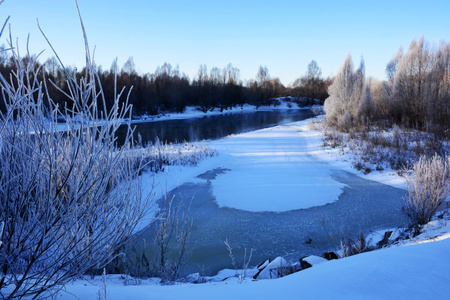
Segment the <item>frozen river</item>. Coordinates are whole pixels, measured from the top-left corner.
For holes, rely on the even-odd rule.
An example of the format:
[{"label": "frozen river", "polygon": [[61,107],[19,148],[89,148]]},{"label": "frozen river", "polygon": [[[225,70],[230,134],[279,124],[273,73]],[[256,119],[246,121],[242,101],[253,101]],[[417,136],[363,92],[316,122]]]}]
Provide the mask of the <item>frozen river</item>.
[{"label": "frozen river", "polygon": [[[214,274],[219,270],[232,267],[224,241],[228,240],[238,265],[242,264],[245,250],[253,249],[251,265],[255,265],[266,259],[281,256],[294,262],[303,256],[313,254],[320,255],[325,251],[339,247],[339,240],[344,237],[354,237],[361,232],[367,234],[371,231],[398,227],[406,222],[401,213],[401,199],[405,194],[404,190],[363,178],[340,168],[318,155],[316,151],[321,151],[317,145],[311,147],[309,137],[296,122],[283,125],[236,135],[210,142],[211,146],[220,152],[218,157],[208,159],[205,164],[189,170],[193,175],[170,192],[170,197],[174,196],[176,200],[191,204],[189,216],[193,221],[190,243],[192,252],[184,269],[185,273],[202,272],[206,274]],[[148,242],[152,233],[151,228],[143,233]]]},{"label": "frozen river", "polygon": [[324,205],[303,209],[280,212],[253,212],[226,207],[218,207],[213,190],[213,179],[202,183],[188,183],[181,186],[173,193],[185,199],[192,199],[190,216],[193,220],[193,224],[191,240],[194,248],[186,269],[186,273],[200,272],[200,266],[205,266],[209,272],[214,273],[221,269],[232,268],[224,242],[226,238],[232,247],[238,264],[242,263],[244,255],[244,248],[253,249],[252,262],[254,266],[268,258],[279,256],[296,261],[301,257],[312,254],[320,255],[325,251],[335,247],[339,247],[339,240],[345,236],[354,236],[360,232],[368,233],[372,230],[396,227],[400,225],[405,221],[401,213],[400,198],[406,193],[402,190],[372,181],[363,179],[346,171],[335,171],[332,176],[338,181],[346,185],[337,201]]}]

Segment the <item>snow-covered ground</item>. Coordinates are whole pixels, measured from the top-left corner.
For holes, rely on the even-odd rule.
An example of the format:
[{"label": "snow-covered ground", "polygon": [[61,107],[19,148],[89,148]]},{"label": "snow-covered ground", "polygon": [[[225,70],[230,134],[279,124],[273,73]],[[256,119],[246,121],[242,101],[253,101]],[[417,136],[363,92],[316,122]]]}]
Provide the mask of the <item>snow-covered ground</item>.
[{"label": "snow-covered ground", "polygon": [[[337,200],[343,186],[331,176],[332,170],[347,170],[368,179],[377,181],[397,187],[404,187],[404,180],[393,172],[386,170],[363,175],[351,167],[351,158],[341,153],[339,149],[324,149],[321,132],[309,129],[308,120],[298,122],[234,136],[211,142],[210,146],[218,150],[219,155],[205,160],[195,167],[181,166],[171,166],[155,175],[145,174],[144,178],[149,184],[154,181],[160,183],[154,190],[160,194],[183,183],[205,181],[197,176],[211,170],[221,168],[212,182],[213,192],[219,205],[254,211],[279,211],[321,205]],[[322,263],[313,267],[279,279],[253,281],[247,279],[239,285],[237,278],[203,284],[178,284],[170,286],[158,285],[155,280],[142,280],[140,285],[125,285],[121,275],[106,275],[106,289],[110,299],[272,299],[276,298],[287,299],[303,298],[308,299],[440,299],[449,298],[450,242],[449,235],[450,227],[444,219],[430,225],[428,233],[408,242],[403,242],[401,246],[378,250],[342,259]],[[57,299],[98,299],[98,291],[105,287],[100,277],[90,281],[78,280],[66,286]],[[298,197],[298,193],[309,197]],[[244,196],[248,201],[240,201]]]},{"label": "snow-covered ground", "polygon": [[312,119],[299,122],[298,123],[301,127],[302,132],[301,133],[302,138],[305,139],[308,144],[308,150],[310,154],[315,156],[319,160],[327,163],[334,168],[347,171],[362,177],[366,179],[378,182],[401,189],[406,189],[406,186],[404,177],[399,176],[397,172],[389,168],[386,168],[382,171],[374,171],[364,175],[362,171],[356,170],[353,166],[354,157],[352,151],[348,149],[344,152],[342,148],[338,147],[333,148],[329,146],[324,147],[323,136],[322,131],[309,128],[316,127],[312,124],[315,122],[322,122],[324,116],[322,115]]},{"label": "snow-covered ground", "polygon": [[[277,279],[253,281],[247,280],[240,284],[236,279],[204,284],[180,284],[169,286],[161,286],[156,284],[154,280],[143,280],[140,285],[126,286],[119,275],[107,275],[106,288],[110,300],[121,299],[214,299],[218,300],[241,299],[448,299],[450,294],[449,276],[450,258],[448,254],[450,247],[450,238],[439,241],[384,249],[361,254],[337,260],[329,261],[291,275]],[[57,299],[98,299],[97,294],[103,285],[100,276],[90,282],[78,280],[65,287],[66,292],[62,292]]]}]

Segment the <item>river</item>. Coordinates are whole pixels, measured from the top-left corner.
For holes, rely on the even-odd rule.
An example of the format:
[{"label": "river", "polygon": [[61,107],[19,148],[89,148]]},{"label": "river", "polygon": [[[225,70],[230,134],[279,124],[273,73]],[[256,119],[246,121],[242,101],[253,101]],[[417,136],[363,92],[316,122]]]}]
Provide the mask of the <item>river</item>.
[{"label": "river", "polygon": [[[222,138],[226,136],[255,130],[269,127],[285,123],[303,120],[314,115],[309,109],[293,110],[255,111],[252,112],[246,111],[230,113],[226,113],[219,115],[206,116],[197,118],[157,121],[137,123],[132,125],[135,129],[135,133],[134,137],[137,141],[139,134],[143,145],[154,142],[157,136],[160,141],[170,143],[193,142],[205,140],[212,140]],[[126,133],[126,126],[121,126],[117,132],[119,144],[123,144],[123,140]]]},{"label": "river", "polygon": [[[198,176],[203,182],[183,184],[169,193],[168,199],[175,198],[174,202],[186,201],[185,206],[190,204],[189,217],[193,220],[189,245],[191,251],[184,269],[183,274],[199,272],[205,275],[212,275],[225,268],[233,268],[224,241],[227,240],[233,248],[233,252],[238,266],[243,264],[244,254],[252,251],[252,259],[249,265],[255,265],[267,259],[282,256],[295,263],[301,257],[312,254],[319,255],[328,250],[339,250],[339,240],[346,237],[354,237],[361,232],[367,234],[371,231],[387,228],[394,228],[405,224],[405,219],[401,212],[401,198],[405,195],[405,191],[365,179],[345,171],[335,170],[331,173],[335,180],[345,185],[337,201],[324,205],[282,212],[253,212],[225,207],[219,207],[214,195],[213,188],[216,172],[233,172],[233,170],[211,170]],[[171,132],[179,125],[183,132],[192,133],[193,140],[204,139],[217,139],[228,134],[239,133],[304,119],[312,115],[306,111],[270,113],[266,112],[250,113],[185,120],[170,121],[170,124],[182,124],[163,129],[164,122],[159,122],[161,132],[170,133],[165,136],[168,141],[187,140],[186,136],[179,138],[181,133]],[[150,241],[155,231],[152,227],[140,234],[140,238]],[[256,126],[262,120],[266,120],[263,125]],[[148,256],[154,250],[150,245]],[[194,135],[193,128],[200,128]],[[252,124],[245,127],[241,124]],[[149,133],[148,140],[153,138]],[[215,128],[204,128],[206,126]]]}]

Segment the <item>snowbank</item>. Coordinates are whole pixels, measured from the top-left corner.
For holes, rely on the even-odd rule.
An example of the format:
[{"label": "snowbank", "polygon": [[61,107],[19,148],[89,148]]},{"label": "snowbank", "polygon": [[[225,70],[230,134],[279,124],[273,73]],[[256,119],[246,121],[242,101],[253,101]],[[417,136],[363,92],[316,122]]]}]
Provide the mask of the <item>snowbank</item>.
[{"label": "snowbank", "polygon": [[[143,281],[141,285],[131,286],[124,286],[122,281],[117,275],[107,276],[107,289],[110,300],[121,299],[209,299],[213,298],[217,300],[242,299],[294,299],[298,298],[313,299],[447,299],[450,292],[447,273],[450,268],[450,257],[447,252],[450,247],[450,238],[441,241],[384,249],[361,254],[338,260],[329,261],[299,272],[279,279],[255,281],[246,281],[240,285],[237,281],[230,281],[201,284],[182,284],[170,286],[159,286],[152,280]],[[67,285],[58,298],[62,300],[82,299],[91,300],[98,299],[97,294],[102,285],[100,278],[89,282],[78,280],[71,284]]]}]

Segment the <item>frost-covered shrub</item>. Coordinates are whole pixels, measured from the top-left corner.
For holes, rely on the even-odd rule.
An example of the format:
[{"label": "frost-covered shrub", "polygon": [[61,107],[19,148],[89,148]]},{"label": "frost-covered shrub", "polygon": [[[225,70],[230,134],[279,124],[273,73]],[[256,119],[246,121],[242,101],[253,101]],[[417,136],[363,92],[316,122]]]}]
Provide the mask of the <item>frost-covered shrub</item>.
[{"label": "frost-covered shrub", "polygon": [[107,265],[106,270],[111,273],[128,274],[138,282],[143,278],[156,277],[160,278],[162,284],[172,284],[182,279],[182,270],[191,252],[190,237],[192,226],[192,218],[189,217],[189,212],[190,206],[179,197],[171,196],[166,192],[162,198],[158,200],[159,204],[153,222],[146,231],[134,235],[133,238],[118,251],[119,254]]},{"label": "frost-covered shrub", "polygon": [[330,146],[333,148],[335,148],[339,146],[342,146],[344,142],[344,134],[332,129],[330,130],[326,130],[324,133],[324,146]]},{"label": "frost-covered shrub", "polygon": [[10,43],[14,65],[13,72],[6,78],[0,75],[1,101],[5,110],[0,111],[0,221],[4,225],[0,239],[0,281],[1,297],[14,299],[24,297],[45,298],[73,278],[93,269],[100,268],[109,260],[114,252],[132,233],[135,227],[145,214],[150,202],[141,193],[142,189],[137,175],[139,170],[131,167],[131,160],[124,154],[133,134],[130,126],[125,146],[119,149],[115,147],[115,132],[131,111],[126,101],[119,104],[120,92],[109,111],[99,111],[97,102],[102,101],[103,94],[85,36],[86,48],[86,66],[83,78],[77,78],[65,69],[70,92],[67,96],[67,108],[57,106],[49,95],[43,69],[35,67],[35,57],[20,57],[17,49]]},{"label": "frost-covered shrub", "polygon": [[403,210],[410,219],[413,225],[422,225],[428,223],[438,210],[442,207],[450,193],[450,158],[445,159],[437,155],[430,158],[423,156],[413,165],[414,174],[407,176],[407,181],[408,197],[404,199]]},{"label": "frost-covered shrub", "polygon": [[188,215],[190,209],[190,205],[186,207],[184,201],[175,201],[175,197],[169,197],[167,193],[161,200],[158,211],[155,217],[155,235],[154,242],[156,249],[151,263],[157,276],[161,278],[164,283],[172,283],[180,277],[182,268],[190,254],[189,245],[192,226],[192,220]]},{"label": "frost-covered shrub", "polygon": [[134,165],[137,167],[143,166],[143,170],[157,173],[164,168],[164,166],[176,165],[191,166],[195,166],[203,159],[217,155],[217,151],[211,148],[205,143],[201,142],[195,143],[171,144],[167,143],[163,144],[157,137],[154,143],[143,147],[134,149],[129,151],[129,155],[134,158]]}]

